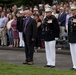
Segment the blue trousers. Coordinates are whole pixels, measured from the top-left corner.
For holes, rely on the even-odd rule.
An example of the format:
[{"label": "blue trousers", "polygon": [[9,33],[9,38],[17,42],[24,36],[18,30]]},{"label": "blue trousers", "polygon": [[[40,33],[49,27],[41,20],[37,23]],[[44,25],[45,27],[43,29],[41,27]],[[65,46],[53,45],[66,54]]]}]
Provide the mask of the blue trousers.
[{"label": "blue trousers", "polygon": [[7,31],[8,36],[9,40],[9,45],[13,45],[13,39],[12,34],[12,30],[11,29]]}]

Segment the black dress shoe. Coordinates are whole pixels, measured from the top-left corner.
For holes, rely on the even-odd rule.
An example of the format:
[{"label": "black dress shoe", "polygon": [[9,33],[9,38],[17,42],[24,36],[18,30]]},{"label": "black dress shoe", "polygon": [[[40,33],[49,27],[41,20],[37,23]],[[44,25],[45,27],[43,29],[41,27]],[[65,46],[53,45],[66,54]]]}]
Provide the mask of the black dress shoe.
[{"label": "black dress shoe", "polygon": [[28,64],[28,62],[26,61],[24,62],[22,63],[24,64]]},{"label": "black dress shoe", "polygon": [[71,68],[71,70],[75,70],[76,72],[76,69],[75,68]]},{"label": "black dress shoe", "polygon": [[46,65],[43,67],[51,67],[51,65]]},{"label": "black dress shoe", "polygon": [[51,68],[55,68],[56,67],[51,65]]},{"label": "black dress shoe", "polygon": [[51,65],[46,65],[43,67],[47,67],[54,68],[56,67]]},{"label": "black dress shoe", "polygon": [[24,48],[21,46],[19,46],[19,48]]}]

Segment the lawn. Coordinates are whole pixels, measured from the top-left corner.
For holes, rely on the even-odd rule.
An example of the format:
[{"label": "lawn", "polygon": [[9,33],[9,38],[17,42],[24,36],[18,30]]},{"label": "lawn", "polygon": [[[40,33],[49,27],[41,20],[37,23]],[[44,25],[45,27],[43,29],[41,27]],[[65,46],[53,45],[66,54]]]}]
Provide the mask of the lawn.
[{"label": "lawn", "polygon": [[59,70],[55,68],[55,69],[48,68],[40,67],[33,66],[23,65],[18,65],[5,63],[0,62],[0,75],[76,75],[76,71],[66,70]]}]

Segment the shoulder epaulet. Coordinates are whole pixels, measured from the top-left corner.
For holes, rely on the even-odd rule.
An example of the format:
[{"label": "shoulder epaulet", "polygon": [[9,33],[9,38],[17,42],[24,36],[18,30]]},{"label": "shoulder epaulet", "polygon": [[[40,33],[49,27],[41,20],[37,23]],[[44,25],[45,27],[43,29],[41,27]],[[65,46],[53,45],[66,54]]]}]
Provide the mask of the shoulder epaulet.
[{"label": "shoulder epaulet", "polygon": [[53,15],[51,16],[55,18],[55,16]]},{"label": "shoulder epaulet", "polygon": [[55,18],[54,14],[53,16],[52,14],[52,18]]}]

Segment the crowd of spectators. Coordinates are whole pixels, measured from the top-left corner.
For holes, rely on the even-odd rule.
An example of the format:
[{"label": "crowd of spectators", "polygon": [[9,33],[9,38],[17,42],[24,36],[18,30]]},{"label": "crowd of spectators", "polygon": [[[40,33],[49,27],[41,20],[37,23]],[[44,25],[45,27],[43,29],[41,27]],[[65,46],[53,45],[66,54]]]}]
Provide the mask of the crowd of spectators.
[{"label": "crowd of spectators", "polygon": [[60,38],[64,40],[65,40],[65,37],[62,37],[66,34],[64,33],[68,33],[68,20],[70,16],[71,18],[72,14],[70,8],[72,5],[76,5],[76,0],[74,0],[67,3],[64,3],[62,2],[58,4],[59,3],[55,4],[54,4],[50,6],[49,3],[44,5],[45,4],[34,5],[36,6],[30,7],[25,7],[23,6],[17,7],[17,5],[13,5],[12,7],[6,8],[4,6],[4,8],[0,6],[0,39],[1,43],[0,41],[1,46],[16,47],[22,47],[26,46],[24,44],[20,46],[20,45],[19,43],[23,41],[24,43],[24,40],[21,40],[20,42],[20,37],[19,33],[20,31],[18,29],[18,19],[20,18],[17,18],[22,16],[20,15],[24,16],[25,19],[26,15],[26,10],[30,9],[30,11],[32,11],[31,15],[32,15],[31,17],[35,19],[37,23],[37,30],[38,28],[37,33],[36,42],[35,47],[39,49],[42,47],[44,47],[43,39],[44,35],[43,29],[44,31],[43,26],[44,18],[46,17],[45,10],[47,7],[52,8],[53,13],[51,14],[54,15],[58,20],[58,21],[60,28]]}]

